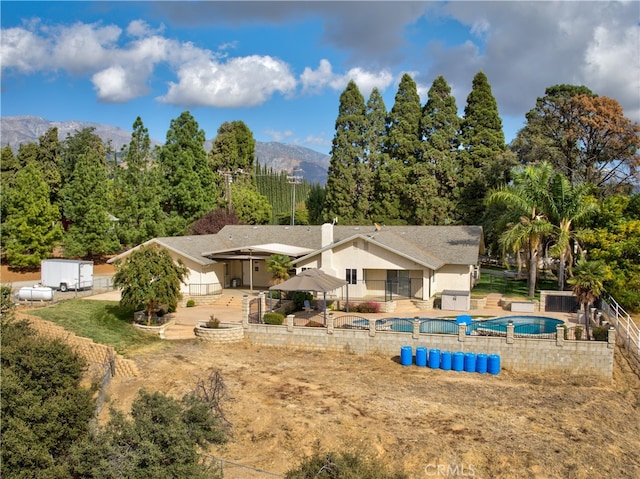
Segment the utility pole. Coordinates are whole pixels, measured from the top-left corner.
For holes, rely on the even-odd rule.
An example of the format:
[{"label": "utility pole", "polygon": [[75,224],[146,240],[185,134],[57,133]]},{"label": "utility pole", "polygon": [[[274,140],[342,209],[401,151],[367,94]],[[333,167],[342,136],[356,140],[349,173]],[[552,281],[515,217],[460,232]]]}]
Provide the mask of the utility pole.
[{"label": "utility pole", "polygon": [[[301,183],[302,178],[302,174],[303,170],[297,167],[294,167],[291,174],[287,176],[288,183],[292,185],[292,207],[291,226],[295,225],[295,193],[296,185]],[[296,173],[301,173],[297,176]]]},{"label": "utility pole", "polygon": [[233,180],[233,174],[245,174],[242,168],[236,170],[218,170],[218,173],[223,176],[225,181],[226,187],[226,195],[228,202],[228,214],[231,214],[233,211],[232,196],[232,191],[231,187]]}]

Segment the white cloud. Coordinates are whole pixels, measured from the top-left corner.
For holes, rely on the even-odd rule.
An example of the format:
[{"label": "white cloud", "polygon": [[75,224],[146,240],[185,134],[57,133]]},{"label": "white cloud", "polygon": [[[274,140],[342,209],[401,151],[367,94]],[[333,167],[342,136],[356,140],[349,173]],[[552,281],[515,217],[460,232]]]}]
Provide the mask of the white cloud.
[{"label": "white cloud", "polygon": [[293,136],[293,132],[290,130],[282,131],[278,131],[270,129],[266,129],[264,133],[273,139],[273,141],[280,142]]},{"label": "white cloud", "polygon": [[365,98],[369,96],[374,87],[377,87],[380,91],[384,91],[393,81],[393,75],[387,70],[376,72],[367,71],[359,67],[353,68],[344,74],[334,74],[329,60],[322,59],[317,69],[306,68],[300,77],[301,82],[303,87],[302,92],[307,93],[319,94],[326,86],[333,90],[338,91],[344,90],[350,80],[354,81]]},{"label": "white cloud", "polygon": [[72,74],[87,74],[109,63],[111,57],[117,50],[117,41],[122,31],[119,27],[112,25],[102,27],[96,24],[84,24],[78,23],[68,27],[64,27],[53,30],[52,59],[53,65],[58,68],[63,69]]},{"label": "white cloud", "polygon": [[606,95],[616,99],[625,107],[625,114],[635,120],[640,119],[640,31],[637,2],[589,2],[567,2],[451,2],[437,6],[441,13],[466,25],[471,33],[481,34],[478,39],[451,47],[435,44],[428,45],[431,64],[424,78],[431,82],[437,75],[443,75],[451,85],[459,106],[463,106],[470,88],[473,76],[481,69],[487,74],[501,114],[521,117],[535,105],[536,98],[543,95],[547,87],[562,83],[584,85],[600,95]]},{"label": "white cloud", "polygon": [[157,98],[162,102],[181,105],[196,106],[231,107],[256,106],[265,102],[276,92],[286,95],[292,93],[296,86],[296,81],[285,62],[269,56],[252,56],[233,58],[224,63],[220,63],[211,58],[206,61],[200,61],[183,64],[178,71],[179,83],[170,82],[168,94]]},{"label": "white cloud", "polygon": [[1,30],[1,38],[0,51],[2,64],[2,68],[15,69],[20,72],[25,73],[31,73],[37,71],[50,61],[50,46],[47,41],[32,32],[20,27]]},{"label": "white cloud", "polygon": [[162,33],[164,30],[164,25],[161,24],[158,28],[154,29],[146,22],[143,20],[134,20],[128,24],[126,31],[129,36],[141,38],[142,37],[146,37]]},{"label": "white cloud", "polygon": [[98,92],[98,98],[104,101],[110,102],[121,102],[129,100],[132,96],[127,85],[126,72],[120,65],[110,67],[93,75],[92,80]]},{"label": "white cloud", "polygon": [[589,84],[594,91],[611,97],[628,106],[625,111],[625,115],[640,122],[640,31],[637,25],[625,29],[605,26],[598,26],[594,32],[594,36],[587,49],[584,57],[585,63],[582,70],[583,77],[589,78]]}]

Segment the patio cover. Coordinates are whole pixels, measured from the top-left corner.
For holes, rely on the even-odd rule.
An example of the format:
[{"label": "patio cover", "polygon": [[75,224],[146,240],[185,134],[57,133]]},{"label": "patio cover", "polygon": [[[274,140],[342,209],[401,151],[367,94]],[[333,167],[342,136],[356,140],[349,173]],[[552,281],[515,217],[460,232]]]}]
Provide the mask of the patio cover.
[{"label": "patio cover", "polygon": [[268,290],[293,291],[304,291],[321,292],[325,293],[339,288],[347,284],[347,281],[338,278],[325,273],[319,269],[315,268],[305,270],[282,283],[271,286]]},{"label": "patio cover", "polygon": [[271,286],[268,290],[293,291],[303,291],[322,292],[324,296],[324,323],[326,326],[326,293],[347,285],[347,281],[330,275],[316,268],[305,270],[282,283]]}]

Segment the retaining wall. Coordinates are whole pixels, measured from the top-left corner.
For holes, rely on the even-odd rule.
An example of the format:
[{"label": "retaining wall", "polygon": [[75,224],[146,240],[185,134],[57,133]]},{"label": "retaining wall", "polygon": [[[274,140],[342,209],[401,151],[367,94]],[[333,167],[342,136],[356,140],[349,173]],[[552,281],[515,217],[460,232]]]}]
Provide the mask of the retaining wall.
[{"label": "retaining wall", "polygon": [[458,335],[442,334],[421,334],[415,326],[413,333],[389,331],[375,331],[372,320],[370,330],[338,329],[332,328],[333,320],[330,316],[328,328],[297,327],[293,325],[293,315],[289,315],[286,325],[279,326],[243,323],[247,339],[253,344],[357,354],[379,354],[398,357],[402,346],[411,346],[414,351],[419,346],[453,352],[457,351],[490,354],[498,354],[501,358],[501,366],[514,371],[529,372],[544,372],[548,371],[596,376],[606,380],[612,380],[615,333],[613,329],[609,331],[609,340],[605,342],[591,341],[564,341],[564,331],[560,329],[555,339],[514,338],[513,324],[508,328],[506,337],[466,335],[464,325],[460,326]]}]

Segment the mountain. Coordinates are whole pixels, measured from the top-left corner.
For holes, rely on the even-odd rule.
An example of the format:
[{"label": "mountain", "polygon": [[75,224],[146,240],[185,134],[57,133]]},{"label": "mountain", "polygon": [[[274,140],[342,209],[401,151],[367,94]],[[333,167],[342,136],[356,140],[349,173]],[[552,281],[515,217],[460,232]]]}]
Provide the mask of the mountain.
[{"label": "mountain", "polygon": [[[57,127],[59,132],[59,140],[64,140],[68,135],[84,128],[93,127],[95,133],[105,141],[110,140],[116,152],[131,141],[131,132],[118,127],[91,122],[73,121],[57,122],[33,116],[0,117],[0,146],[10,145],[15,151],[22,144],[33,142],[38,142],[39,137],[52,127]],[[255,152],[258,163],[271,168],[276,172],[285,171],[291,172],[295,168],[302,171],[295,173],[302,176],[309,182],[325,184],[330,156],[304,147],[274,142],[256,142]],[[205,144],[205,149],[210,150],[213,140],[208,140]],[[160,145],[163,143],[152,139],[152,145]]]}]

